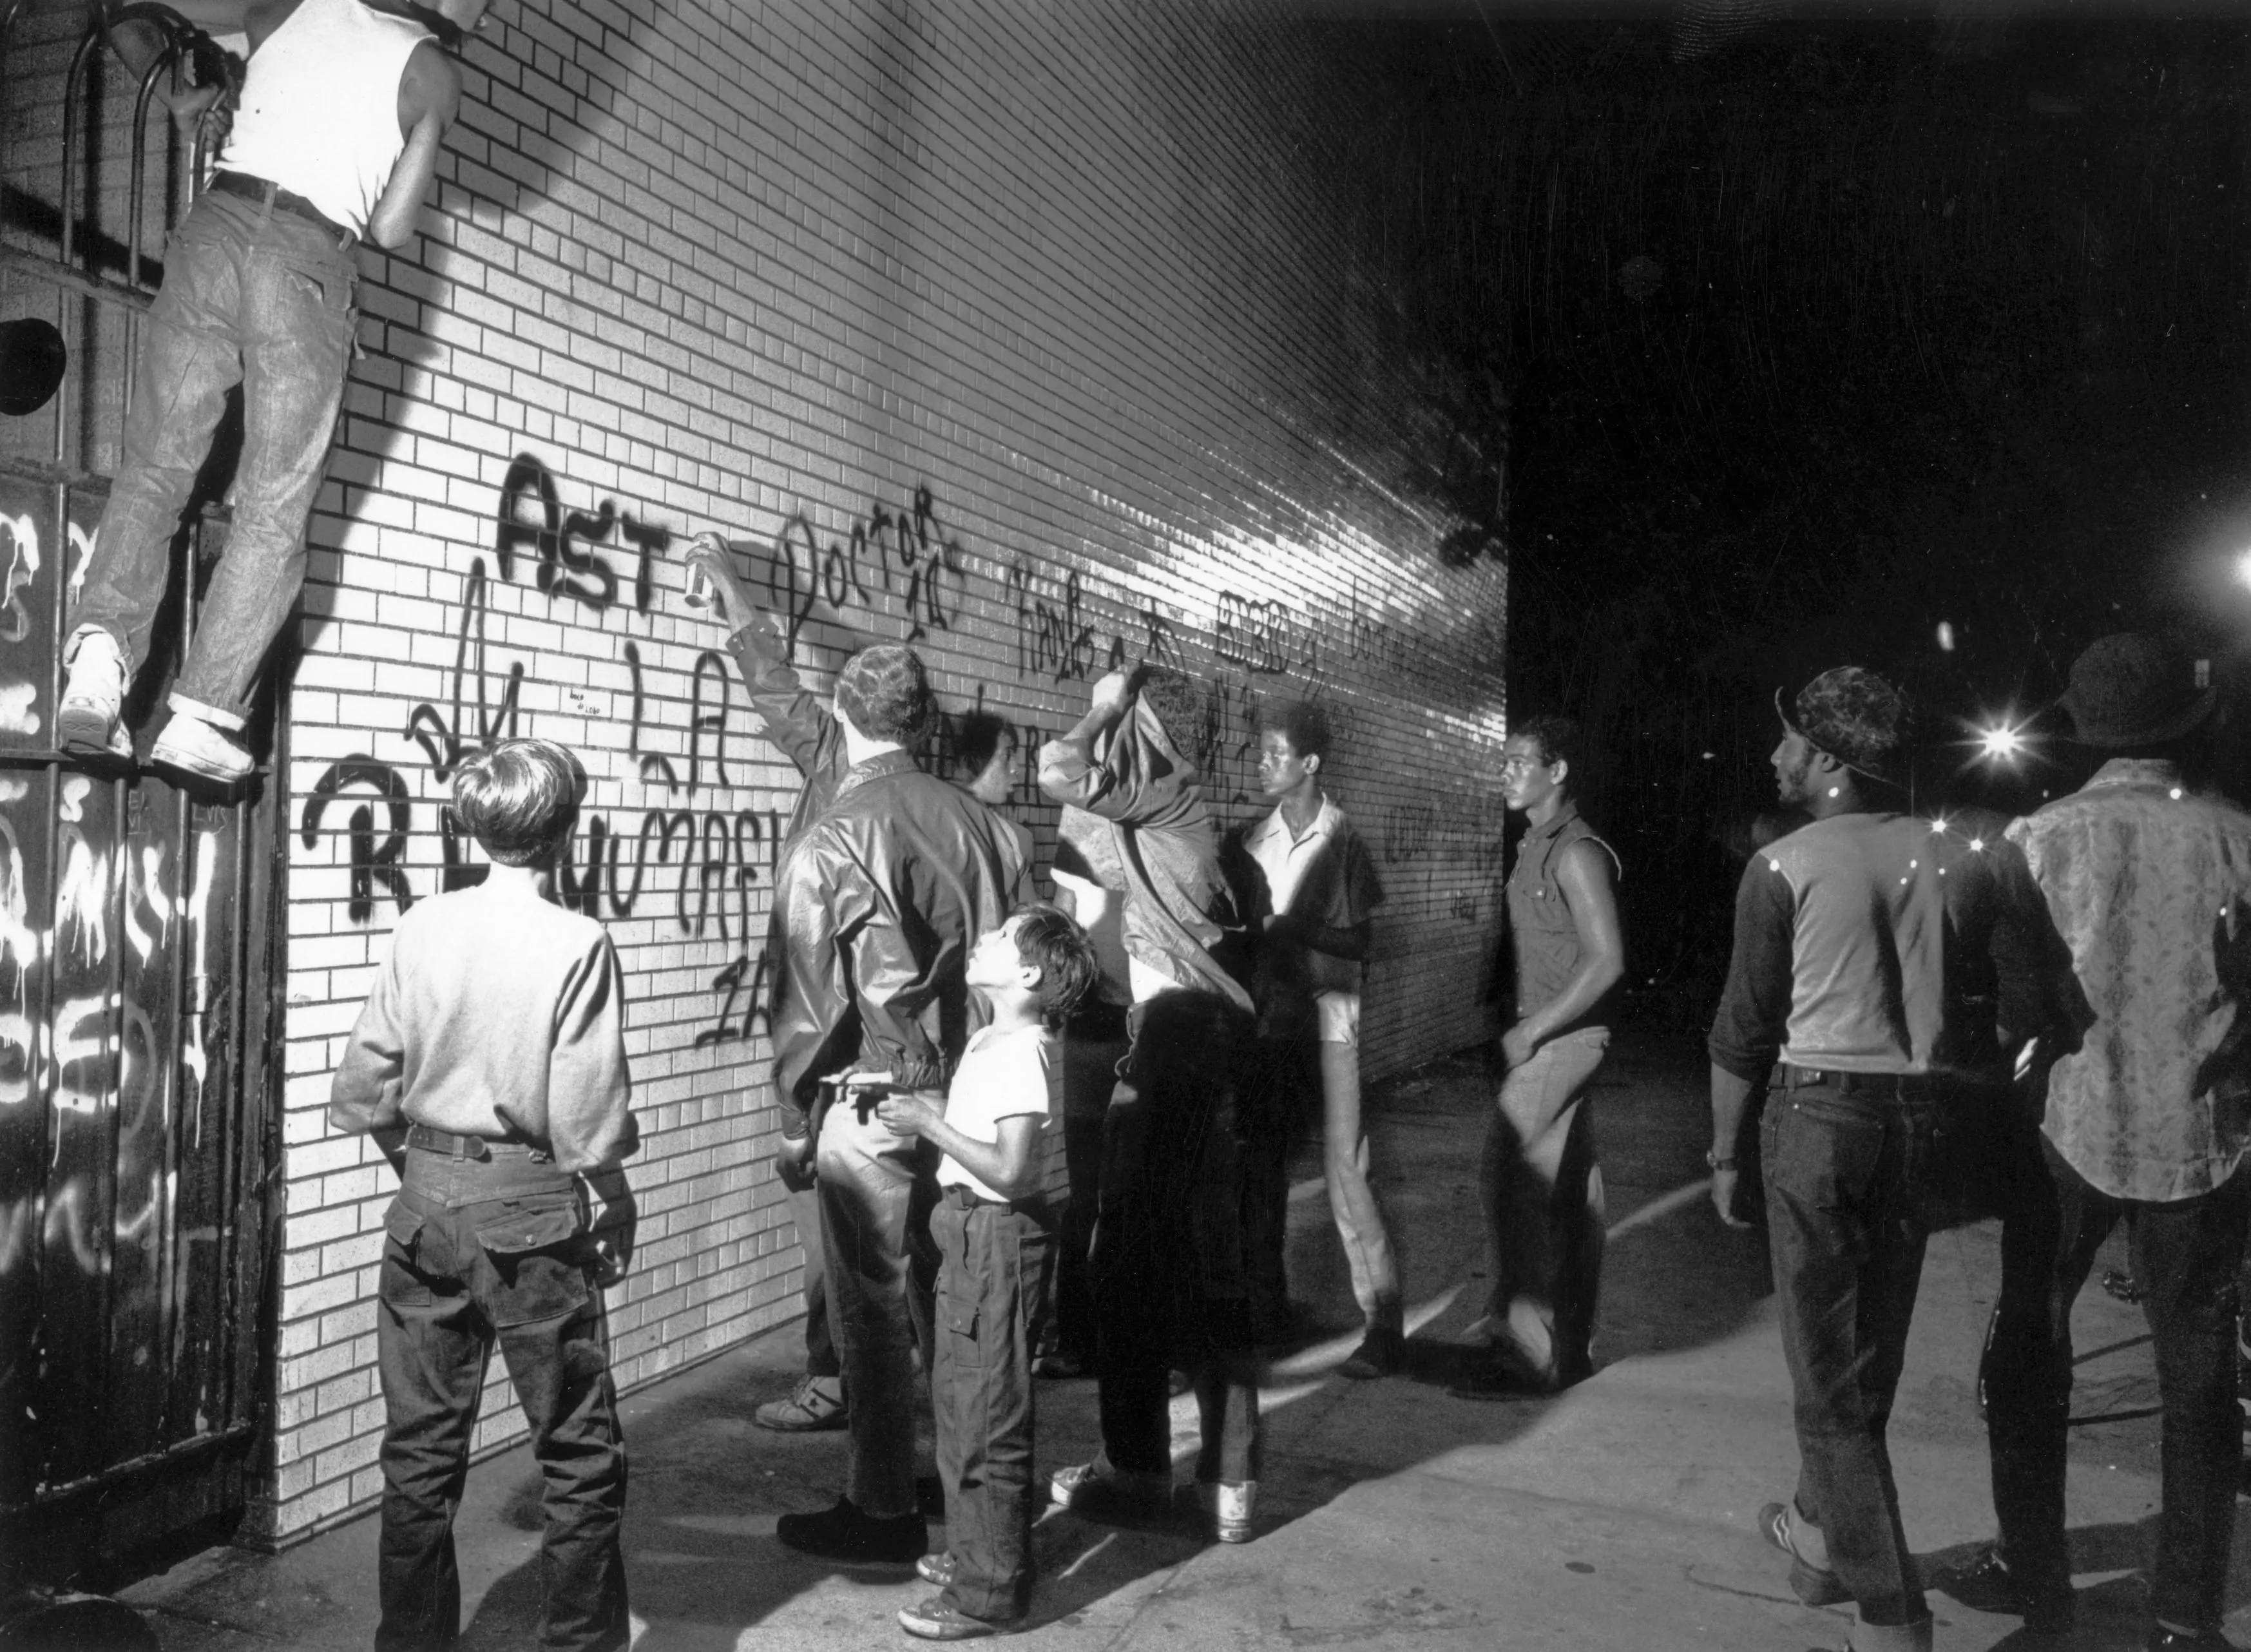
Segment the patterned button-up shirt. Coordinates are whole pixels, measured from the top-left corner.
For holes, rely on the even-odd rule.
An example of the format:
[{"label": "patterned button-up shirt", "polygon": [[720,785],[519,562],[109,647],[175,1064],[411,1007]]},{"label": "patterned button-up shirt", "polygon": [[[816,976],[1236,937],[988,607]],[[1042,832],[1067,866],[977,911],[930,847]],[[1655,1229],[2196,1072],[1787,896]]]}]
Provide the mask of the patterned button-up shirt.
[{"label": "patterned button-up shirt", "polygon": [[2044,1130],[2063,1157],[2097,1190],[2118,1197],[2164,1202],[2206,1193],[2231,1177],[2251,1145],[2251,814],[2187,791],[2173,764],[2121,758],[2107,763],[2081,789],[2011,825],[2007,835],[2022,847],[2070,960],[2072,981],[2061,983],[2066,1013],[2078,1032],[2048,1072]]}]

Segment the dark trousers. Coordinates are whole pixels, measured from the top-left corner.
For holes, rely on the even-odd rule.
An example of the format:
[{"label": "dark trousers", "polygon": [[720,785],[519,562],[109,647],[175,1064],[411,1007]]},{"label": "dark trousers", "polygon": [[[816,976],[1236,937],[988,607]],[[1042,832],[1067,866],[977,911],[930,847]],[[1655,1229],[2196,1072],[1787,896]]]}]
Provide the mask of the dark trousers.
[{"label": "dark trousers", "polygon": [[1591,1372],[1591,1351],[1606,1232],[1606,1193],[1597,1158],[1589,1096],[1592,1079],[1605,1057],[1610,1034],[1606,1028],[1590,1026],[1552,1038],[1504,1078],[1485,1142],[1480,1179],[1491,1242],[1493,1281],[1488,1306],[1493,1342],[1524,1366],[1556,1384],[1576,1383]]},{"label": "dark trousers", "polygon": [[1798,1514],[1825,1533],[1830,1563],[1871,1625],[1905,1625],[1927,1615],[1903,1531],[1886,1436],[1927,1245],[1922,1193],[1930,1154],[1933,1111],[1929,1102],[1818,1084],[1774,1092],[1761,1122],[1771,1259],[1785,1356],[1791,1378],[1801,1471],[1796,1498]]},{"label": "dark trousers", "polygon": [[1049,1345],[1091,1364],[1096,1357],[1097,1331],[1090,1259],[1098,1205],[1105,1115],[1116,1080],[1116,1069],[1126,1049],[1124,1013],[1112,1006],[1100,1003],[1083,1008],[1067,1030],[1064,1045],[1064,1147],[1070,1198],[1062,1216],[1051,1314],[1044,1339]]},{"label": "dark trousers", "polygon": [[1318,1047],[1309,1040],[1261,1038],[1244,1087],[1243,1130],[1244,1145],[1243,1229],[1250,1273],[1251,1311],[1254,1329],[1262,1340],[1280,1340],[1292,1329],[1285,1261],[1288,1210],[1288,1156],[1295,1122],[1301,1115],[1302,1098],[1319,1086],[1314,1059]]},{"label": "dark trousers", "polygon": [[948,1189],[931,1216],[930,1231],[939,1253],[932,1391],[938,1468],[945,1496],[948,1546],[955,1577],[943,1596],[947,1604],[971,1616],[992,1621],[1013,1621],[1027,1610],[1034,1574],[1030,1539],[1035,1427],[1033,1350],[1042,1328],[1057,1238],[1057,1222],[1049,1211],[980,1200],[959,1187]]},{"label": "dark trousers", "polygon": [[379,1457],[384,1481],[380,1539],[378,1652],[415,1652],[451,1646],[458,1632],[460,1586],[453,1535],[486,1367],[497,1341],[527,1420],[544,1479],[543,1649],[622,1649],[630,1633],[620,1529],[626,1500],[626,1461],[606,1352],[600,1296],[593,1291],[572,1178],[515,1149],[499,1148],[488,1161],[464,1161],[410,1149],[405,1186],[388,1215],[378,1287],[377,1352],[387,1424]]},{"label": "dark trousers", "polygon": [[2240,1449],[2233,1348],[2238,1279],[2251,1209],[2251,1177],[2240,1173],[2205,1195],[2162,1204],[2116,1198],[2095,1189],[2040,1135],[2023,1153],[2030,1170],[2004,1218],[2003,1281],[1982,1369],[1991,1457],[1992,1491],[2006,1563],[2036,1587],[2067,1585],[2070,1569],[2064,1530],[2067,1437],[2073,1361],[2070,1314],[2102,1244],[2121,1218],[2128,1225],[2132,1268],[2153,1336],[2162,1415],[2162,1509],[2150,1601],[2152,1616],[2180,1629],[2219,1631],[2231,1546]]},{"label": "dark trousers", "polygon": [[1247,1017],[1222,998],[1178,990],[1136,1005],[1129,1018],[1133,1038],[1105,1121],[1100,1210],[1092,1263],[1098,1331],[1099,1413],[1105,1455],[1120,1471],[1170,1474],[1168,1371],[1175,1365],[1190,1372],[1199,1399],[1203,1436],[1195,1471],[1198,1480],[1256,1480],[1260,1444],[1242,1213],[1245,1156],[1237,1106]]}]

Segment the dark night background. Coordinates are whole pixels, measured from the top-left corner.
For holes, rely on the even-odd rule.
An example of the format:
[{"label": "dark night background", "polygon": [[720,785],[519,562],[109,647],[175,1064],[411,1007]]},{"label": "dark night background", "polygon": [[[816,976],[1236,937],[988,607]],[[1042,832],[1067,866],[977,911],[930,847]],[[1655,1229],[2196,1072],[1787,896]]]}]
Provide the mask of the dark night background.
[{"label": "dark night background", "polygon": [[[1920,707],[1915,807],[2031,809],[2089,768],[2045,718],[2031,756],[2012,767],[1970,760],[1974,722],[2046,707],[2084,643],[2128,625],[2170,628],[2233,690],[2251,610],[2233,565],[2251,538],[2244,347],[2251,327],[2246,79],[2251,27],[2241,16],[1937,5],[1917,11],[1714,0],[1658,13],[1532,14],[1489,0],[1354,26],[1389,116],[1362,135],[1375,233],[1395,251],[1394,305],[1435,409],[1430,484],[1484,527],[1449,544],[1456,556],[1507,548],[1510,713],[1568,710],[1591,735],[1582,798],[1623,854],[1633,979],[1656,1010],[1707,1017],[1727,958],[1729,904],[1756,813],[1772,805],[1773,691],[1845,662],[1884,670]],[[2208,783],[2243,795],[2234,728],[2223,729]]]}]

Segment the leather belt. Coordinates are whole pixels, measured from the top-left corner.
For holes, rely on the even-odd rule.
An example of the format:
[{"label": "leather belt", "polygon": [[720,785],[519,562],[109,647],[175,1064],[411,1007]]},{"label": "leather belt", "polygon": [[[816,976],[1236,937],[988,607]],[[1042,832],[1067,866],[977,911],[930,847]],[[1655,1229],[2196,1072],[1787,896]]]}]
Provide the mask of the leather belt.
[{"label": "leather belt", "polygon": [[308,199],[271,182],[238,172],[223,170],[215,174],[209,183],[208,189],[260,203],[302,219],[350,242],[357,239],[354,233],[333,221]]},{"label": "leather belt", "polygon": [[1835,1089],[1839,1093],[1894,1096],[1903,1100],[1925,1100],[1938,1094],[1938,1081],[1934,1075],[1842,1072],[1785,1065],[1783,1068],[1784,1090],[1817,1086]]},{"label": "leather belt", "polygon": [[419,1123],[410,1127],[406,1139],[408,1146],[461,1159],[485,1160],[497,1151],[527,1154],[535,1156],[545,1156],[530,1143],[512,1139],[496,1140],[456,1134]]}]

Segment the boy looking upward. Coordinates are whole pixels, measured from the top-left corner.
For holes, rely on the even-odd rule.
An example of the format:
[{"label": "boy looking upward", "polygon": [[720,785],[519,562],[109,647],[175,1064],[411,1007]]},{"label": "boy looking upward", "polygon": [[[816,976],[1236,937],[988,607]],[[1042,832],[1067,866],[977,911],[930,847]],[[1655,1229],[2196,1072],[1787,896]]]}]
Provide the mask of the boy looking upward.
[{"label": "boy looking upward", "polygon": [[[484,883],[419,901],[402,917],[332,1083],[330,1123],[347,1133],[374,1133],[402,1179],[384,1226],[376,1341],[384,1407],[377,1650],[452,1645],[459,1628],[460,1585],[453,1535],[486,1364],[497,1341],[529,1425],[544,1481],[543,1648],[606,1652],[627,1645],[630,1631],[620,1537],[627,1467],[608,1364],[599,1284],[614,1278],[630,1249],[630,1205],[619,1167],[637,1143],[622,1038],[622,977],[615,949],[599,923],[551,903],[544,889],[576,824],[579,777],[571,755],[548,740],[518,739],[468,759],[455,781],[455,809],[492,864]],[[578,1177],[607,1209],[590,1235]]]},{"label": "boy looking upward", "polygon": [[1072,920],[1053,906],[1031,905],[979,937],[966,964],[966,982],[989,1006],[992,1020],[967,1044],[942,1109],[913,1093],[888,1095],[876,1108],[883,1125],[899,1136],[921,1136],[945,1154],[937,1175],[943,1193],[930,1225],[941,1257],[938,1287],[940,1321],[932,1376],[938,1470],[945,1489],[949,1548],[917,1568],[943,1593],[897,1614],[903,1628],[921,1638],[960,1639],[1001,1632],[1025,1615],[1033,1574],[1030,1543],[1034,1413],[1032,1366],[1068,1184],[1063,1151],[1060,1027],[1100,975],[1090,941]]}]

